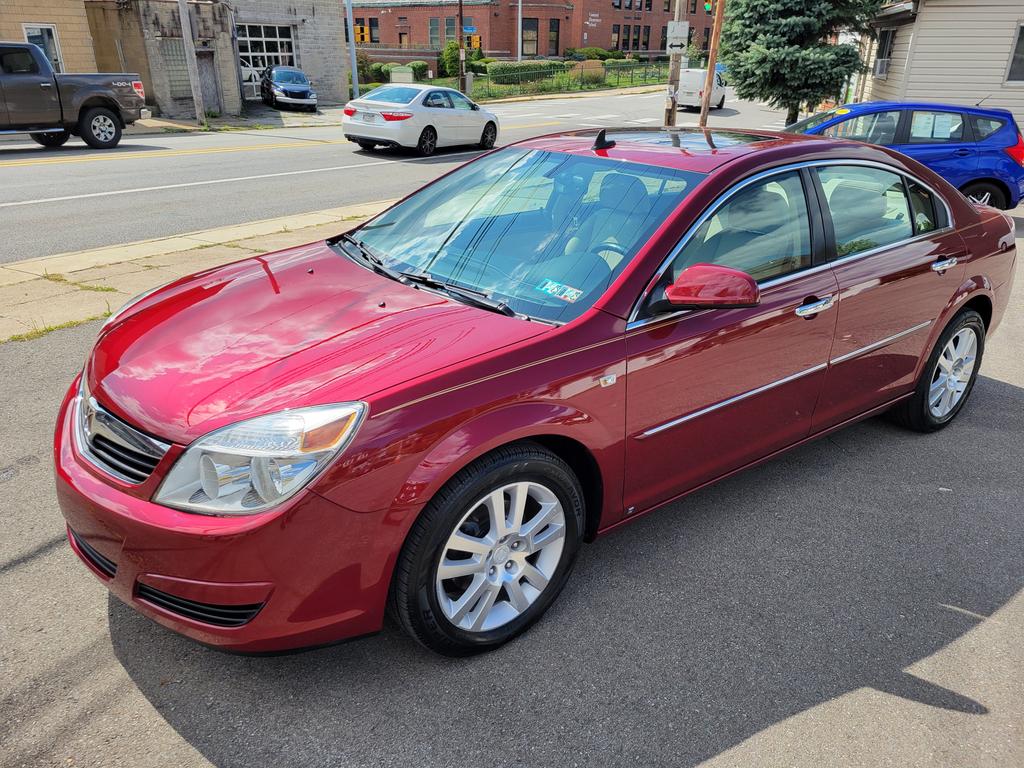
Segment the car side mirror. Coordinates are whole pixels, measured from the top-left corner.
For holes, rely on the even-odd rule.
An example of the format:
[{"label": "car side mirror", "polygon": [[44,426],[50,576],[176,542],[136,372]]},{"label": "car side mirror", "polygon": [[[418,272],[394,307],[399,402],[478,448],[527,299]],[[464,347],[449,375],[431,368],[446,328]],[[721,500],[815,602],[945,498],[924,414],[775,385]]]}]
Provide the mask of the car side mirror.
[{"label": "car side mirror", "polygon": [[474,103],[471,102],[471,109],[474,111],[478,111],[480,110],[480,106],[478,104]]},{"label": "car side mirror", "polygon": [[658,302],[658,309],[662,311],[672,311],[680,309],[712,309],[745,308],[757,306],[760,301],[759,287],[753,277],[741,270],[714,264],[695,264],[684,269],[674,283],[664,289],[664,301]]}]

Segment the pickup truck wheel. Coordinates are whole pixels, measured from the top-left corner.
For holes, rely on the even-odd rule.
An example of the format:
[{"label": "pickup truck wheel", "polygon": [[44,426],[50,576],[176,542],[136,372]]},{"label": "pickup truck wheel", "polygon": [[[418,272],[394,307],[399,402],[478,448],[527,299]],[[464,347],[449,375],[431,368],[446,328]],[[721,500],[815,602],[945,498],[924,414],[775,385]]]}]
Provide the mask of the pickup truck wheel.
[{"label": "pickup truck wheel", "polygon": [[85,112],[80,121],[79,132],[82,138],[89,146],[99,149],[106,149],[116,147],[120,140],[122,132],[119,119],[111,110],[103,107],[95,107]]},{"label": "pickup truck wheel", "polygon": [[45,147],[54,148],[61,146],[68,141],[70,134],[68,131],[59,131],[61,132],[39,133],[31,133],[30,138],[37,143]]}]

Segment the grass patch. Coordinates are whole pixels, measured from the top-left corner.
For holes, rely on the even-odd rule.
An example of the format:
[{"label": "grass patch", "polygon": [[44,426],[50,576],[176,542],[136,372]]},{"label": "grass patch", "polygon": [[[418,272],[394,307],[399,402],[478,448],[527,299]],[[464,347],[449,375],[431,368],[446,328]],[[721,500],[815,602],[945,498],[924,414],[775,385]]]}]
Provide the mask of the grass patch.
[{"label": "grass patch", "polygon": [[74,320],[55,325],[51,325],[33,329],[24,333],[11,335],[0,343],[15,342],[25,342],[35,340],[55,331],[73,328],[86,323],[107,318],[111,314],[109,311],[97,315],[91,316],[81,320]]},{"label": "grass patch", "polygon": [[64,275],[57,273],[44,273],[43,279],[55,283],[68,285],[76,288],[80,290],[95,292],[117,292],[116,288],[109,286],[90,284],[69,280]]}]

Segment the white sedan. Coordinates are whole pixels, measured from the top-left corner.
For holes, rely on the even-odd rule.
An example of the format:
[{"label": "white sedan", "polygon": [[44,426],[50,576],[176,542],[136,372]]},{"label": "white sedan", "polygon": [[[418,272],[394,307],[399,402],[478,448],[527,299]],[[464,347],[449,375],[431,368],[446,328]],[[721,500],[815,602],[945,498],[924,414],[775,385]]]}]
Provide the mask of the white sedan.
[{"label": "white sedan", "polygon": [[358,99],[350,101],[344,108],[343,126],[346,138],[358,144],[362,149],[371,150],[378,146],[415,148],[423,155],[431,155],[437,147],[461,145],[476,145],[487,150],[494,146],[498,132],[498,118],[454,89],[418,84],[401,84],[395,83],[378,87]]}]

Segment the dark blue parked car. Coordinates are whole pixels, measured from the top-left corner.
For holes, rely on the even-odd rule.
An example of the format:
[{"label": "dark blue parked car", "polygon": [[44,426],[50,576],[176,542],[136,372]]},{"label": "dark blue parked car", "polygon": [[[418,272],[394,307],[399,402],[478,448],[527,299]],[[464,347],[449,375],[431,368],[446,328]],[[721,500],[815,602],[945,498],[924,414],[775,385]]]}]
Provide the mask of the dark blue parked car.
[{"label": "dark blue parked car", "polygon": [[786,131],[858,140],[890,147],[915,159],[937,172],[970,198],[1003,209],[1015,208],[1024,196],[1024,139],[1011,113],[1003,109],[957,106],[944,104],[880,101],[846,105],[814,115],[788,127]]}]

